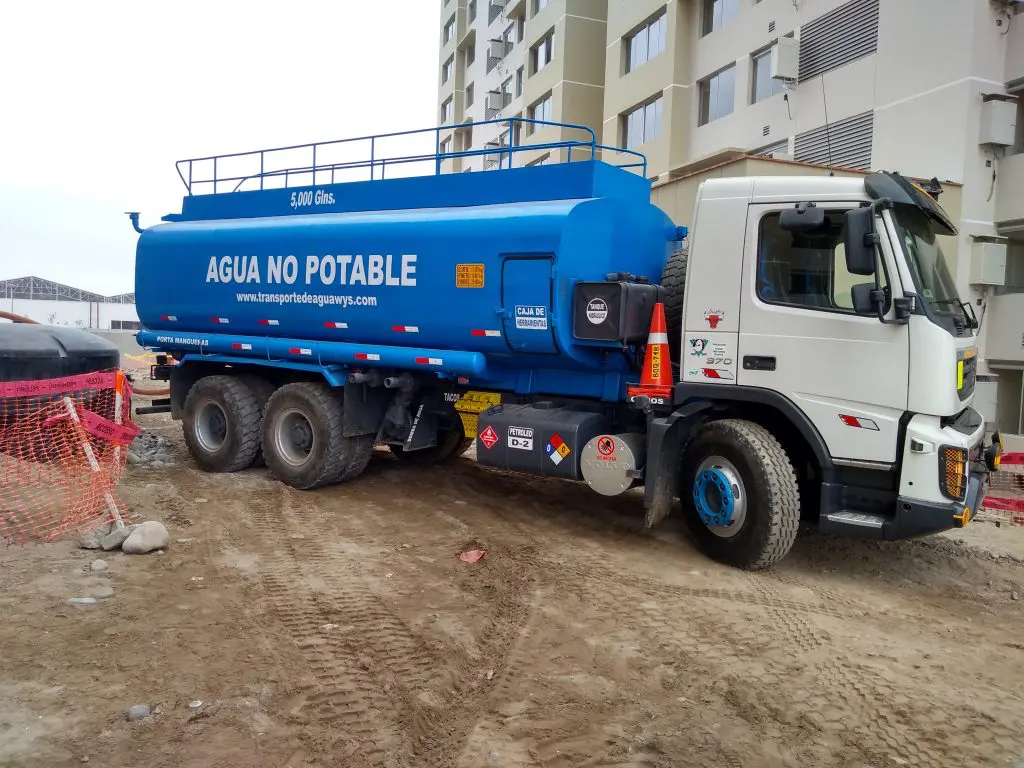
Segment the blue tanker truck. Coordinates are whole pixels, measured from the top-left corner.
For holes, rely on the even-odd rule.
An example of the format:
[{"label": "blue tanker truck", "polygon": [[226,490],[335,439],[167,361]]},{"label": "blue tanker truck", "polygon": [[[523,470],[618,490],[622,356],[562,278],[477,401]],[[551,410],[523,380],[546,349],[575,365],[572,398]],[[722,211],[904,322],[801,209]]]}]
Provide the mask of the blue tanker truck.
[{"label": "blue tanker truck", "polygon": [[[603,148],[594,139],[551,142],[489,148],[490,172],[442,173],[447,164],[477,153],[441,153],[441,129],[433,129],[434,154],[382,157],[380,136],[180,161],[177,169],[188,191],[180,211],[139,232],[135,280],[141,345],[159,354],[152,378],[170,381],[170,397],[147,408],[180,418],[191,457],[207,472],[236,472],[264,463],[276,479],[302,490],[358,479],[376,446],[387,446],[401,464],[438,465],[474,446],[480,465],[588,483],[599,494],[614,495],[642,485],[648,527],[678,506],[701,550],[720,561],[748,569],[766,568],[788,553],[802,521],[826,531],[889,539],[918,536],[968,524],[983,496],[1002,449],[971,405],[977,364],[976,318],[959,299],[942,251],[942,239],[956,232],[934,193],[896,173],[716,179],[700,185],[690,233],[653,204],[644,158]],[[369,159],[338,159],[337,148],[368,147]],[[511,135],[541,127],[528,121],[506,121]],[[426,161],[429,173],[413,177],[401,170]],[[542,150],[561,162],[528,165]],[[624,168],[603,160],[612,154],[630,159]]]}]

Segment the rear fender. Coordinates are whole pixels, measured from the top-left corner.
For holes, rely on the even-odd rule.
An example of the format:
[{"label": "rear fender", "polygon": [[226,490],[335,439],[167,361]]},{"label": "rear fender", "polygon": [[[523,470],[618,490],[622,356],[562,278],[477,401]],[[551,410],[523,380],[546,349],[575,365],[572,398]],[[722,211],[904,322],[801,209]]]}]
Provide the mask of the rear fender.
[{"label": "rear fender", "polygon": [[708,417],[713,407],[708,401],[697,401],[686,404],[667,417],[652,419],[648,425],[647,466],[645,474],[645,505],[646,509],[645,528],[651,528],[670,514],[674,500],[678,495],[679,463],[683,447],[688,439]]}]

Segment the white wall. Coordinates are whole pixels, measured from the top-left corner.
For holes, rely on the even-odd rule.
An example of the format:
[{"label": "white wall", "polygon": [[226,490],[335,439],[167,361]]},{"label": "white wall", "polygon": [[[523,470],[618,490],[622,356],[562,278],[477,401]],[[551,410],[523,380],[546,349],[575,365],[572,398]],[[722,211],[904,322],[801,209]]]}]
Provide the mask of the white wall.
[{"label": "white wall", "polygon": [[41,323],[87,328],[110,329],[112,320],[131,321],[139,321],[135,305],[129,304],[96,303],[68,301],[0,299],[0,309],[27,317]]}]

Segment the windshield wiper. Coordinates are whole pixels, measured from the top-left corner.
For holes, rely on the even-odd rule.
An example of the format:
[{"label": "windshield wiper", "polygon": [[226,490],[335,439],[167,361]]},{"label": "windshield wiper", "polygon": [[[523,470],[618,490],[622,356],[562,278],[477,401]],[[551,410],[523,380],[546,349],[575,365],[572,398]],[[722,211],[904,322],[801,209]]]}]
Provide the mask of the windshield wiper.
[{"label": "windshield wiper", "polygon": [[931,301],[936,305],[954,305],[959,307],[963,315],[963,318],[967,328],[974,330],[980,329],[980,325],[975,314],[972,306],[958,298],[938,299]]}]

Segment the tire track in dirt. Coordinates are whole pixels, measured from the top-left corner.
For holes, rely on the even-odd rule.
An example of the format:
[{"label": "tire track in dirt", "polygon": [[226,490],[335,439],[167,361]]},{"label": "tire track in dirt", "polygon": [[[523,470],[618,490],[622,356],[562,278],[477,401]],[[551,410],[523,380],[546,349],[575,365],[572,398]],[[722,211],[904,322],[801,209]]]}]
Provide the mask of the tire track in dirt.
[{"label": "tire track in dirt", "polygon": [[[434,646],[410,628],[352,568],[342,574],[338,560],[309,539],[303,539],[300,552],[288,545],[285,552],[279,547],[260,558],[265,565],[267,591],[307,661],[320,690],[306,701],[317,717],[342,723],[365,750],[362,756],[370,765],[381,765],[389,754],[415,754],[415,765],[450,768],[476,721],[479,700],[495,683],[486,680],[481,669],[500,669],[529,609],[528,580],[501,573],[497,579],[500,609],[486,624],[481,634],[479,659],[470,659],[463,649]],[[259,502],[255,528],[269,541],[280,540],[290,531],[311,526],[311,508],[305,508],[300,521],[291,508],[290,490],[280,489],[278,503]],[[300,582],[303,575],[312,575],[327,589],[313,597],[287,585]],[[324,627],[330,627],[330,637],[324,638]]]}]

